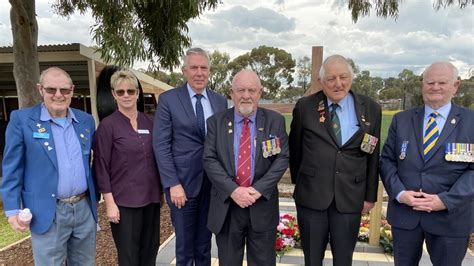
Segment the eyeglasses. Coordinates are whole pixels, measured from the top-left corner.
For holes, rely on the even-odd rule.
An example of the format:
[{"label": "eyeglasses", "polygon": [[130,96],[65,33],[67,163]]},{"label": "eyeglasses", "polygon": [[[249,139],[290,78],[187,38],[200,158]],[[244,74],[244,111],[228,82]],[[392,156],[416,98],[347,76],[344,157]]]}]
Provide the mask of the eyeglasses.
[{"label": "eyeglasses", "polygon": [[73,90],[70,88],[57,88],[45,87],[41,86],[45,92],[51,95],[55,95],[59,89],[60,93],[64,96],[67,96],[71,94]]},{"label": "eyeglasses", "polygon": [[115,94],[120,97],[123,96],[124,96],[125,92],[130,96],[134,96],[137,92],[137,90],[135,89],[129,89],[125,90],[114,90]]}]

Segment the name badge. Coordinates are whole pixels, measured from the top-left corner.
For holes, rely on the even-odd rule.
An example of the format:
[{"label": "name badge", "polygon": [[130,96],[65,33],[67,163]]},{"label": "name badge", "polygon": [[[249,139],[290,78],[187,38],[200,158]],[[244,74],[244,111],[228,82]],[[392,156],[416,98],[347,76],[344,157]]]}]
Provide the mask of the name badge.
[{"label": "name badge", "polygon": [[49,133],[45,133],[33,132],[33,138],[40,139],[49,139]]},{"label": "name badge", "polygon": [[136,131],[140,134],[150,134],[148,129],[139,129]]}]

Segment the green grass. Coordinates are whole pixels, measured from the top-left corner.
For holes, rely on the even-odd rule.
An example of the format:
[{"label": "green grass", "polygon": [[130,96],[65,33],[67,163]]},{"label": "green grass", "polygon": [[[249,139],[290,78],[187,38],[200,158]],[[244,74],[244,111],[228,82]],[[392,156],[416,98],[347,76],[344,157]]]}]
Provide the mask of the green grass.
[{"label": "green grass", "polygon": [[0,212],[1,210],[0,217],[0,249],[5,247],[29,235],[29,231],[24,233],[17,233],[11,229],[10,225],[5,215],[4,215],[2,207],[0,203]]},{"label": "green grass", "polygon": [[[384,144],[388,134],[388,129],[390,125],[393,115],[400,111],[383,111],[382,114],[381,136],[380,138],[381,144],[380,142],[381,146],[379,147],[383,147],[383,143]],[[292,118],[292,114],[290,113],[286,113],[284,114],[286,125],[287,134],[288,133],[290,132],[290,126]]]}]

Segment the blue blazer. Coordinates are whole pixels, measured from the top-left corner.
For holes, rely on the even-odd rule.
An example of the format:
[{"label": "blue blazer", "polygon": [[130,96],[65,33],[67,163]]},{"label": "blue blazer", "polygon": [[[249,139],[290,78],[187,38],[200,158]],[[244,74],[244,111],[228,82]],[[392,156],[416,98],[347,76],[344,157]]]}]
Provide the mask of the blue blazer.
[{"label": "blue blazer", "polygon": [[[158,166],[162,184],[165,189],[165,192],[169,192],[169,188],[178,184],[182,185],[188,198],[196,197],[200,191],[202,184],[204,174],[202,161],[204,141],[200,135],[195,114],[186,84],[183,86],[169,90],[160,94],[158,103],[154,119],[153,140],[154,151]],[[210,90],[206,90],[208,95],[212,110],[214,114],[227,109],[227,102],[224,97]]]},{"label": "blue blazer", "polygon": [[[381,156],[381,176],[386,190],[390,198],[388,208],[388,221],[393,226],[409,230],[415,228],[419,223],[426,232],[443,236],[464,237],[468,235],[473,225],[473,220],[474,173],[474,163],[445,161],[445,143],[467,143],[474,144],[474,111],[453,105],[440,136],[429,158],[425,162],[422,152],[424,106],[399,113],[394,116],[389,131],[388,137]],[[400,191],[405,190],[419,191],[421,188],[424,193],[437,194],[448,209],[429,213],[412,210],[410,206],[399,203],[396,198]],[[402,141],[409,141],[404,160],[400,159]]]},{"label": "blue blazer", "polygon": [[[54,220],[57,201],[56,197],[58,182],[58,165],[50,122],[40,121],[41,105],[39,104],[29,108],[12,111],[6,133],[6,141],[3,164],[3,181],[1,189],[5,211],[27,208],[31,210],[33,217],[30,227],[31,231],[38,234],[46,232]],[[94,218],[97,222],[96,204],[97,201],[92,173],[90,169],[90,155],[92,138],[95,131],[95,122],[91,115],[76,109],[72,109],[78,122],[72,122],[77,135],[81,141],[83,158],[89,192],[89,201]],[[38,131],[38,123],[45,129],[45,133],[49,133],[49,139],[34,138],[33,134]]]}]

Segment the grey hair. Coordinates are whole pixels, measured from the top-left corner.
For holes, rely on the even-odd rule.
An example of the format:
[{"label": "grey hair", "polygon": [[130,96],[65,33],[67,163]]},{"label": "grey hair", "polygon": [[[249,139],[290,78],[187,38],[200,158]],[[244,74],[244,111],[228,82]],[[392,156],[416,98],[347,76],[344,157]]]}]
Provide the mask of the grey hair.
[{"label": "grey hair", "polygon": [[350,73],[352,80],[354,77],[354,72],[352,67],[347,59],[341,55],[336,54],[328,57],[324,60],[320,69],[319,74],[320,79],[323,80],[325,75],[325,69],[327,65],[333,61],[343,62],[347,67]]},{"label": "grey hair", "polygon": [[69,74],[64,70],[58,67],[50,67],[42,71],[40,75],[38,84],[41,85],[42,85],[44,79],[47,74],[52,71],[57,71],[64,75],[68,80],[70,84],[70,85],[74,85],[73,84],[72,80]]},{"label": "grey hair", "polygon": [[438,61],[440,62],[435,62],[430,65],[424,70],[422,74],[423,80],[425,80],[427,72],[435,65],[442,65],[446,67],[451,68],[452,74],[452,81],[455,82],[458,78],[458,70],[452,63],[445,61]]},{"label": "grey hair", "polygon": [[119,83],[123,82],[126,82],[132,85],[137,89],[139,88],[138,86],[138,82],[136,76],[129,70],[120,70],[118,71],[117,71],[112,75],[110,80],[110,84],[113,90]]},{"label": "grey hair", "polygon": [[208,66],[210,69],[210,58],[209,53],[205,50],[201,48],[197,47],[192,47],[186,51],[184,56],[183,59],[183,67],[181,68],[185,68],[187,65],[187,60],[190,55],[201,55],[207,58]]}]

